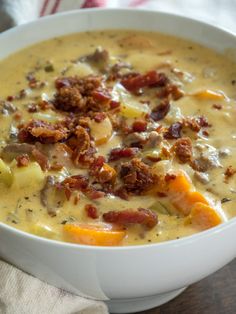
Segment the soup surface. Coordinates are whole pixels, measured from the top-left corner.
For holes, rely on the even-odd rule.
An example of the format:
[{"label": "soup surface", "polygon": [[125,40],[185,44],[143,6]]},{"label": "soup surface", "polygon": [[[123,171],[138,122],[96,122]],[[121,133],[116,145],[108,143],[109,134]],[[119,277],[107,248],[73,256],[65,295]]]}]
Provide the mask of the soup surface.
[{"label": "soup surface", "polygon": [[236,215],[236,132],[235,128],[236,108],[236,67],[234,63],[206,48],[191,42],[160,34],[117,30],[113,31],[82,33],[49,40],[25,49],[1,61],[0,90],[0,189],[1,198],[0,221],[30,233],[58,240],[95,245],[135,245],[181,238],[215,226]]}]

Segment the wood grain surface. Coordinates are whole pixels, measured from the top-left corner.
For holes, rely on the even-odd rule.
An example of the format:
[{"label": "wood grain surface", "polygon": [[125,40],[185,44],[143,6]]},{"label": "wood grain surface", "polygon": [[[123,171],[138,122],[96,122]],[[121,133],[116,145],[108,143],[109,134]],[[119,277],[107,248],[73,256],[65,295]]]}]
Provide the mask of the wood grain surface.
[{"label": "wood grain surface", "polygon": [[157,308],[151,310],[140,312],[140,314],[236,314],[236,258],[235,260],[214,274],[191,286],[182,294],[168,303]]}]

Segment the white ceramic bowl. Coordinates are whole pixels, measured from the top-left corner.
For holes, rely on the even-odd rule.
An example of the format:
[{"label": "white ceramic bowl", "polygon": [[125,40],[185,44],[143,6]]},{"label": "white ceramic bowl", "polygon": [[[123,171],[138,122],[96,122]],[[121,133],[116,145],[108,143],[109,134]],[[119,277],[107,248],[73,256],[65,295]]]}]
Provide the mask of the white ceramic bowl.
[{"label": "white ceramic bowl", "polygon": [[[51,284],[80,295],[100,300],[106,300],[112,313],[127,313],[150,308],[165,303],[180,293],[187,286],[213,273],[236,257],[236,218],[210,230],[188,237],[163,243],[128,247],[97,247],[77,245],[59,242],[42,238],[19,231],[0,222],[0,256],[7,261],[27,272]],[[81,10],[43,18],[31,23],[15,28],[0,35],[0,59],[22,48],[45,39],[76,32],[81,32],[89,30],[120,28],[158,31],[187,38],[222,52],[227,48],[236,47],[236,38],[233,34],[198,21],[182,17],[149,11],[121,10]]]}]

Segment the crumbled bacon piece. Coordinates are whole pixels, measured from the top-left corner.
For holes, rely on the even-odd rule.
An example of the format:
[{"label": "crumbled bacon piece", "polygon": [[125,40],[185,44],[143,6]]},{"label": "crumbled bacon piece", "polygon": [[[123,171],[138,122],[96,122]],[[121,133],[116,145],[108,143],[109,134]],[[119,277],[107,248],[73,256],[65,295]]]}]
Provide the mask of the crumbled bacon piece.
[{"label": "crumbled bacon piece", "polygon": [[90,145],[90,138],[88,132],[85,130],[86,129],[80,126],[77,126],[74,133],[76,136],[76,148],[79,152],[83,152],[89,149]]},{"label": "crumbled bacon piece", "polygon": [[90,172],[92,175],[101,169],[105,162],[105,157],[103,156],[100,156],[96,157],[93,161],[93,162],[90,167]]},{"label": "crumbled bacon piece", "polygon": [[121,83],[128,91],[133,92],[137,91],[142,88],[147,87],[153,87],[164,86],[167,82],[168,80],[164,73],[159,73],[156,71],[150,71],[143,75],[140,74],[133,77],[123,78],[121,81]]},{"label": "crumbled bacon piece", "polygon": [[139,151],[140,150],[136,147],[130,147],[126,148],[116,148],[111,150],[109,157],[109,161],[115,161],[124,158],[129,158],[135,156]]},{"label": "crumbled bacon piece", "polygon": [[210,125],[206,117],[204,116],[199,116],[197,119],[197,121],[201,127],[210,127],[211,125],[211,123]]},{"label": "crumbled bacon piece", "polygon": [[118,188],[118,189],[114,191],[114,195],[115,195],[121,198],[122,199],[127,200],[129,199],[129,195],[127,191],[124,187],[122,187]]},{"label": "crumbled bacon piece", "polygon": [[55,96],[54,105],[56,108],[65,111],[80,111],[86,104],[80,92],[77,88],[73,87],[62,87]]},{"label": "crumbled bacon piece", "polygon": [[147,128],[147,122],[144,120],[139,119],[139,120],[134,121],[133,126],[132,124],[132,128],[133,132],[137,132],[139,133],[141,132],[145,132]]},{"label": "crumbled bacon piece", "polygon": [[48,101],[44,100],[42,100],[38,102],[38,106],[39,106],[41,110],[46,110],[51,109],[53,108],[53,104]]},{"label": "crumbled bacon piece", "polygon": [[110,102],[111,98],[111,95],[104,91],[94,90],[91,95],[93,95],[91,96],[95,99],[93,100],[98,100],[96,101],[107,103],[105,102]]},{"label": "crumbled bacon piece", "polygon": [[200,124],[198,123],[197,119],[193,118],[185,118],[182,122],[182,126],[190,129],[195,132],[199,132],[201,128]]},{"label": "crumbled bacon piece", "polygon": [[66,197],[69,201],[71,195],[73,191],[78,190],[79,190],[83,191],[87,189],[89,181],[87,180],[89,179],[81,175],[73,175],[75,176],[68,177],[61,182],[57,184],[57,188],[60,190],[64,190]]},{"label": "crumbled bacon piece", "polygon": [[98,123],[102,122],[107,116],[108,115],[104,112],[97,112],[96,114],[95,112],[93,119]]},{"label": "crumbled bacon piece", "polygon": [[105,163],[105,159],[103,156],[99,156],[95,158],[93,162],[90,166],[90,175],[94,176],[97,182],[101,183],[103,185],[104,183],[113,184],[115,181],[116,177],[116,173],[115,169],[110,166],[109,164]]},{"label": "crumbled bacon piece", "polygon": [[209,136],[209,132],[207,130],[203,130],[202,133],[204,136],[208,137]]},{"label": "crumbled bacon piece", "polygon": [[6,100],[10,102],[14,100],[15,100],[16,97],[11,95],[7,96]]},{"label": "crumbled bacon piece", "polygon": [[138,210],[126,209],[128,210],[116,211],[110,211],[106,213],[103,214],[103,218],[105,222],[111,223],[115,223],[123,225],[132,224],[139,224],[144,226],[150,229],[154,227],[157,224],[158,220],[156,213],[148,209],[140,208],[136,209]]},{"label": "crumbled bacon piece", "polygon": [[191,117],[183,119],[182,124],[183,127],[189,128],[193,131],[195,132],[199,132],[202,128],[210,127],[211,126],[208,122],[206,118],[207,117],[201,116],[197,117],[195,117],[189,118]]},{"label": "crumbled bacon piece", "polygon": [[94,155],[96,151],[97,150],[93,147],[90,147],[89,149],[82,152],[81,152],[76,149],[73,151],[72,155],[72,159],[75,165],[77,166],[79,165],[84,167],[88,167],[93,163],[94,159]]},{"label": "crumbled bacon piece", "polygon": [[213,104],[212,107],[215,109],[220,110],[224,107],[220,104]]},{"label": "crumbled bacon piece", "polygon": [[35,147],[32,151],[32,155],[38,163],[43,171],[47,170],[48,168],[49,170],[49,162],[47,156],[45,155],[37,149]]},{"label": "crumbled bacon piece", "polygon": [[82,190],[87,188],[88,186],[88,178],[81,175],[76,175],[68,177],[61,182],[62,185],[67,186],[72,190]]},{"label": "crumbled bacon piece", "polygon": [[99,215],[98,216],[98,211],[97,207],[91,204],[86,204],[85,206],[85,210],[87,214],[88,217],[93,219],[97,219]]},{"label": "crumbled bacon piece", "polygon": [[18,137],[21,142],[33,142],[38,141],[42,143],[55,143],[66,139],[68,135],[68,129],[66,128],[61,124],[51,124],[47,122],[39,120],[33,120],[28,123],[24,125],[21,127],[19,132]]},{"label": "crumbled bacon piece", "polygon": [[178,139],[173,146],[173,149],[176,155],[181,162],[184,163],[190,162],[192,159],[192,153],[193,155],[192,148],[192,143],[190,139],[191,138],[180,138],[182,139]]},{"label": "crumbled bacon piece", "polygon": [[57,188],[60,190],[64,190],[66,196],[69,201],[71,195],[73,191],[81,191],[89,198],[93,200],[96,199],[103,197],[105,194],[104,192],[96,190],[93,186],[89,185],[89,180],[87,177],[80,175],[76,175],[68,177],[65,180],[60,183],[57,184]]},{"label": "crumbled bacon piece", "polygon": [[184,93],[177,85],[173,84],[167,84],[167,85],[163,87],[160,91],[157,92],[157,97],[160,98],[169,98],[169,96],[173,96],[171,97],[175,100],[177,100],[184,96]]},{"label": "crumbled bacon piece", "polygon": [[167,183],[171,181],[171,180],[175,180],[176,179],[176,175],[174,174],[167,173],[165,176],[165,180]]},{"label": "crumbled bacon piece", "polygon": [[54,171],[58,171],[62,169],[63,167],[63,165],[56,162],[54,163],[50,166],[50,170]]},{"label": "crumbled bacon piece", "polygon": [[91,118],[87,116],[81,116],[80,118],[79,116],[78,123],[78,124],[87,130],[89,130],[89,126],[91,121]]},{"label": "crumbled bacon piece", "polygon": [[114,184],[114,183],[116,179],[117,174],[114,168],[105,163],[100,170],[97,177],[99,182],[102,184],[105,183]]},{"label": "crumbled bacon piece", "polygon": [[226,172],[225,170],[224,174],[226,178],[227,179],[231,177],[235,174],[236,174],[236,168],[235,170],[232,166],[228,166],[230,167],[227,167]]},{"label": "crumbled bacon piece", "polygon": [[74,134],[67,142],[67,144],[73,152],[72,155],[72,159],[76,165],[81,164],[88,165],[92,163],[93,161],[93,157],[95,152],[95,148],[91,146],[90,136],[89,135],[85,128],[81,127],[82,126],[77,126],[75,129]]},{"label": "crumbled bacon piece", "polygon": [[18,110],[13,114],[14,121],[15,119],[17,121],[22,119],[22,112]]},{"label": "crumbled bacon piece", "polygon": [[138,158],[134,158],[129,162],[124,163],[121,165],[120,176],[121,178],[124,183],[124,187],[129,191],[134,193],[135,194],[139,194],[144,191],[146,191],[152,187],[156,182],[156,177],[152,172],[150,167],[139,159]]},{"label": "crumbled bacon piece", "polygon": [[89,186],[91,187],[88,188],[84,191],[83,192],[89,199],[94,200],[101,198],[105,196],[105,193],[102,191],[97,190],[93,187]]},{"label": "crumbled bacon piece", "polygon": [[57,79],[55,83],[57,90],[53,103],[56,108],[60,110],[79,113],[86,113],[90,111],[104,111],[104,109],[109,109],[109,105],[111,98],[107,90],[102,87],[102,77],[89,75],[83,78],[74,77],[62,78]]},{"label": "crumbled bacon piece", "polygon": [[167,139],[177,139],[181,137],[182,124],[179,122],[175,122],[177,123],[173,123],[164,134],[164,138]]},{"label": "crumbled bacon piece", "polygon": [[110,104],[110,109],[114,109],[119,108],[120,104],[120,102],[113,100],[111,100],[109,106]]},{"label": "crumbled bacon piece", "polygon": [[157,196],[161,198],[167,197],[167,194],[163,192],[157,192]]},{"label": "crumbled bacon piece", "polygon": [[37,105],[35,104],[32,104],[28,105],[28,111],[29,113],[33,113],[38,111]]},{"label": "crumbled bacon piece", "polygon": [[169,101],[163,101],[162,103],[152,110],[152,111],[150,115],[150,116],[154,121],[158,121],[163,119],[168,113],[170,109],[170,105]]},{"label": "crumbled bacon piece", "polygon": [[58,90],[64,87],[70,87],[76,84],[77,80],[77,78],[69,77],[63,77],[61,78],[57,78],[55,82],[55,86]]},{"label": "crumbled bacon piece", "polygon": [[28,165],[30,161],[29,156],[27,154],[23,154],[16,157],[17,164],[17,167],[24,167],[28,166]]}]

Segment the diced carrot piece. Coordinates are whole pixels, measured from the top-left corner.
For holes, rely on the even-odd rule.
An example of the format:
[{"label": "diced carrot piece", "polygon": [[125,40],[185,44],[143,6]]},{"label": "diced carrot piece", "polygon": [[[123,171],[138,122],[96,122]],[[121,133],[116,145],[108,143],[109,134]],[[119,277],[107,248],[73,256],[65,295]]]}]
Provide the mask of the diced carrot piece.
[{"label": "diced carrot piece", "polygon": [[126,234],[124,230],[113,230],[110,228],[101,227],[93,225],[79,224],[68,224],[64,225],[64,230],[67,240],[71,242],[90,245],[99,246],[114,246],[119,245],[125,236],[125,234]]},{"label": "diced carrot piece", "polygon": [[195,96],[201,99],[210,100],[218,100],[225,99],[225,95],[222,93],[214,91],[207,89],[205,90],[199,91],[192,94],[191,95],[191,96]]},{"label": "diced carrot piece", "polygon": [[208,205],[198,202],[193,205],[190,215],[187,218],[186,222],[191,224],[196,227],[202,229],[200,230],[205,230],[216,226],[223,222],[218,212]]},{"label": "diced carrot piece", "polygon": [[195,203],[199,203],[199,202],[204,204],[209,205],[209,204],[206,198],[200,192],[196,191],[192,191],[190,192],[185,194],[176,199],[173,199],[172,203],[178,211],[187,216],[190,213],[191,209],[195,204]]},{"label": "diced carrot piece", "polygon": [[195,191],[188,193],[186,196],[186,200],[189,204],[190,206],[196,203],[200,203],[199,202],[204,204],[209,205],[209,203],[205,197],[204,195],[197,191]]},{"label": "diced carrot piece", "polygon": [[169,193],[187,193],[191,190],[192,186],[191,182],[188,178],[184,173],[180,172],[181,173],[177,174],[175,178],[170,180],[168,183],[168,187]]}]

